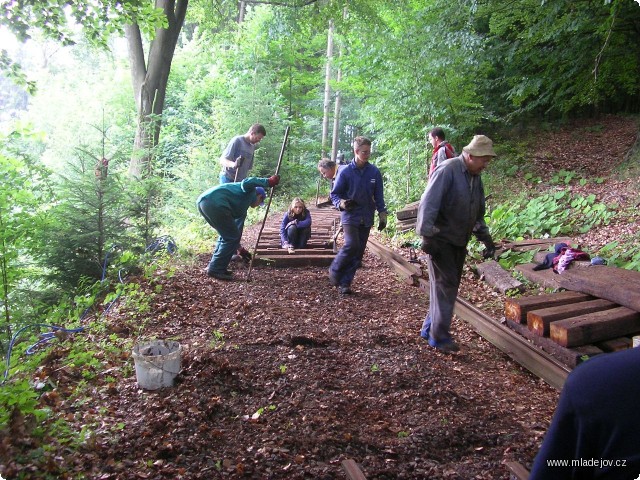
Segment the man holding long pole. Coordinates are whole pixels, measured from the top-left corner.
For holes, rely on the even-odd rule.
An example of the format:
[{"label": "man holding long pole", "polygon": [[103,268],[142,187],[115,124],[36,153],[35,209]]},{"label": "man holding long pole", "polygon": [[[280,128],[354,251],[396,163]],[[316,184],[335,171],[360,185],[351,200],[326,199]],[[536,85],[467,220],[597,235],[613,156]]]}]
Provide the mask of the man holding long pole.
[{"label": "man holding long pole", "polygon": [[[220,184],[240,182],[244,180],[253,166],[254,154],[256,146],[266,135],[266,130],[264,126],[256,123],[252,125],[244,135],[238,135],[232,138],[220,158],[220,163],[222,167],[220,174]],[[248,262],[251,258],[250,252],[239,244],[235,255],[238,260],[243,259]],[[238,222],[238,226],[241,237],[243,232],[244,222],[244,218]]]}]

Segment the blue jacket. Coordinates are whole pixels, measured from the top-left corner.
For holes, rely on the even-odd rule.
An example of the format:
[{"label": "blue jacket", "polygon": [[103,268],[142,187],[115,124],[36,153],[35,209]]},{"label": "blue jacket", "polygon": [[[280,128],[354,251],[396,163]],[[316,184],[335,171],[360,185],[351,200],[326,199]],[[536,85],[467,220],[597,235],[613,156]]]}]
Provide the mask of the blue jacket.
[{"label": "blue jacket", "polygon": [[289,217],[289,213],[285,211],[281,224],[280,230],[281,246],[288,244],[288,240],[286,232],[286,229],[289,223],[294,220],[297,220],[297,228],[300,229],[306,228],[310,228],[312,223],[311,215],[308,209],[305,208],[304,211],[305,216],[297,215],[292,218]]},{"label": "blue jacket", "polygon": [[431,177],[428,185],[421,198],[418,210],[416,229],[418,236],[435,237],[455,246],[465,247],[473,233],[480,241],[484,242],[491,239],[488,228],[484,220],[485,210],[485,196],[482,181],[480,175],[473,176],[468,172],[462,155],[448,160],[436,168]]},{"label": "blue jacket", "polygon": [[369,162],[361,169],[356,166],[355,159],[349,164],[339,169],[330,194],[331,201],[338,209],[341,200],[351,199],[355,201],[357,205],[353,210],[341,212],[341,224],[360,225],[370,228],[373,224],[375,211],[386,212],[383,190],[383,181],[382,176],[378,168]]},{"label": "blue jacket", "polygon": [[[640,473],[640,411],[637,404],[640,393],[640,348],[631,348],[623,351],[601,354],[579,365],[570,373],[563,387],[553,419],[533,464],[529,480],[563,480],[567,479],[586,480],[624,480],[637,478]],[[565,466],[553,465],[547,461],[566,462]]]},{"label": "blue jacket", "polygon": [[221,184],[211,188],[201,194],[197,199],[196,204],[203,200],[214,204],[216,208],[228,211],[234,219],[245,218],[249,207],[257,200],[256,187],[261,187],[268,188],[268,178],[248,177],[241,182]]}]

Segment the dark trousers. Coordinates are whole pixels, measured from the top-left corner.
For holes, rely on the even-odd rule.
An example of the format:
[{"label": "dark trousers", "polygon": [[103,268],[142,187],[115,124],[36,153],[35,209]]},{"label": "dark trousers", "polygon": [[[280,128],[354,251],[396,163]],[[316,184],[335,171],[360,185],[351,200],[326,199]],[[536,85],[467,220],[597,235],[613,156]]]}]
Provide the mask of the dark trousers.
[{"label": "dark trousers", "polygon": [[198,204],[198,208],[201,214],[210,225],[218,232],[219,236],[208,267],[208,273],[225,273],[232,257],[240,245],[241,233],[238,227],[237,222],[227,210],[223,210],[219,208],[213,203],[206,200],[201,200]]},{"label": "dark trousers", "polygon": [[302,228],[298,228],[295,224],[289,226],[286,230],[286,234],[289,245],[291,245],[296,249],[301,249],[306,248],[309,239],[311,235],[311,227]]},{"label": "dark trousers", "polygon": [[445,343],[451,340],[450,329],[453,314],[466,256],[466,247],[459,247],[441,241],[439,245],[440,249],[435,256],[429,254],[427,258],[429,277],[429,310],[422,327],[421,334],[436,343]]},{"label": "dark trousers", "polygon": [[329,270],[330,275],[336,284],[343,286],[349,286],[353,281],[356,271],[359,267],[365,251],[371,227],[360,226],[356,225],[347,225],[343,224],[343,230],[344,244],[334,259]]}]

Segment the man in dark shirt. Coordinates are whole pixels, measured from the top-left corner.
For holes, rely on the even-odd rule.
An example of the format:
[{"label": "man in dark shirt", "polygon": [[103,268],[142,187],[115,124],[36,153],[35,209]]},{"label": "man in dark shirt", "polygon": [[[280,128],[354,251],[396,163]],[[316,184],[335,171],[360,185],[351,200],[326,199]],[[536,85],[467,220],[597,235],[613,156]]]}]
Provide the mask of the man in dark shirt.
[{"label": "man in dark shirt", "polygon": [[483,135],[476,135],[460,156],[449,159],[435,169],[419,205],[416,228],[417,234],[422,237],[422,249],[427,255],[430,291],[429,302],[429,311],[424,321],[420,334],[433,347],[445,353],[457,352],[459,348],[451,338],[450,327],[466,255],[466,248],[472,234],[486,245],[485,258],[492,257],[496,250],[484,220],[485,208],[485,196],[480,174],[495,156],[492,140]]}]

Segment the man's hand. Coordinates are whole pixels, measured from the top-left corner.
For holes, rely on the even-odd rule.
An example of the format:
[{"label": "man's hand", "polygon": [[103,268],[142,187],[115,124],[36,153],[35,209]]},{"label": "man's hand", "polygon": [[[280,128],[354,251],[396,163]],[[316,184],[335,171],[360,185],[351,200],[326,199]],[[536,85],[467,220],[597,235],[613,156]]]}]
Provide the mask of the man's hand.
[{"label": "man's hand", "polygon": [[495,245],[492,240],[488,240],[488,241],[484,243],[485,247],[485,248],[482,255],[484,260],[493,259],[495,258],[496,249]]},{"label": "man's hand", "polygon": [[355,201],[351,199],[347,199],[345,200],[341,200],[340,203],[340,208],[338,208],[342,211],[350,211],[354,209],[357,205]]},{"label": "man's hand", "polygon": [[274,175],[268,178],[268,183],[269,187],[273,187],[278,185],[280,180],[280,176],[278,175]]},{"label": "man's hand", "polygon": [[244,159],[242,156],[240,156],[235,159],[235,163],[234,168],[238,168],[243,163]]},{"label": "man's hand", "polygon": [[379,215],[378,231],[380,231],[387,227],[387,217],[388,216],[386,212],[379,212],[378,217]]},{"label": "man's hand", "polygon": [[432,256],[434,256],[438,254],[440,250],[439,241],[432,237],[428,237],[422,236],[421,250],[424,252]]}]

